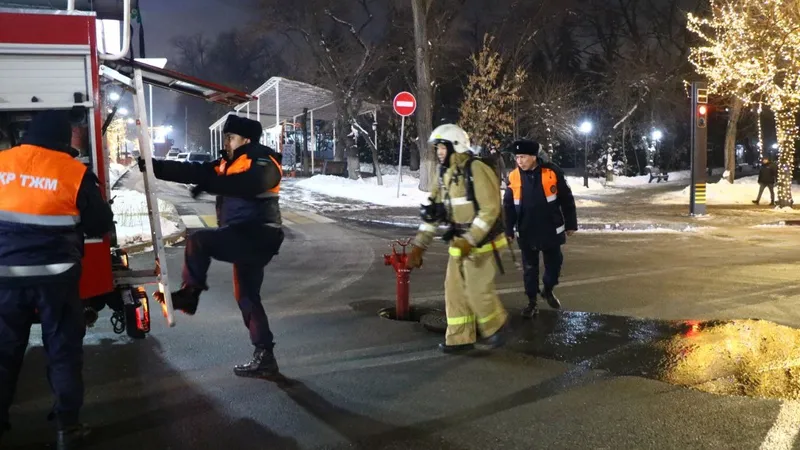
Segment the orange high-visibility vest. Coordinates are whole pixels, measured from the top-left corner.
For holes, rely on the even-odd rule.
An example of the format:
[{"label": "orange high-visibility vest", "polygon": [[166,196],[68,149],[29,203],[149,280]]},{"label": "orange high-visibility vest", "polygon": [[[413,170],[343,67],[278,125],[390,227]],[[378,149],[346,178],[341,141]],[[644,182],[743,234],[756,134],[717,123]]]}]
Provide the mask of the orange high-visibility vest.
[{"label": "orange high-visibility vest", "polygon": [[[544,194],[549,204],[557,200],[558,191],[557,184],[557,177],[555,171],[548,168],[542,167],[541,172],[541,182]],[[518,213],[521,206],[522,196],[522,183],[521,172],[518,167],[509,174],[509,187],[512,191],[515,206]]]},{"label": "orange high-visibility vest", "polygon": [[64,153],[30,145],[24,145],[0,152],[0,221],[31,225],[57,227],[75,227],[80,221],[80,214],[77,205],[77,197],[80,186],[87,169],[81,162]]},{"label": "orange high-visibility vest", "polygon": [[[223,159],[215,169],[216,173],[221,176],[232,175],[243,173],[250,169],[252,165],[252,161],[247,154],[242,154],[228,166],[227,161]],[[270,189],[258,197],[268,197],[277,196],[280,192],[280,182],[276,186]],[[270,155],[269,158],[277,167],[281,176],[283,176],[282,167],[273,156]]]}]

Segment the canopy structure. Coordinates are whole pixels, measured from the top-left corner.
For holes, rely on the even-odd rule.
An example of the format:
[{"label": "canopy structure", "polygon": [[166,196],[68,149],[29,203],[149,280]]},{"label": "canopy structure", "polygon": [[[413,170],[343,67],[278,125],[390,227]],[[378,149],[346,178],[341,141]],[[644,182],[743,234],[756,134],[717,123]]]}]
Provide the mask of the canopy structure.
[{"label": "canopy structure", "polygon": [[[282,138],[284,126],[288,122],[294,125],[299,117],[303,115],[304,109],[308,109],[310,124],[315,120],[336,121],[338,111],[335,104],[333,92],[317,86],[280,77],[272,77],[252,93],[256,99],[236,105],[233,111],[226,114],[209,127],[211,138],[211,147],[214,152],[223,146],[223,127],[228,115],[233,114],[259,121],[266,132],[262,137],[262,143],[274,146],[278,151],[282,151]],[[376,121],[378,106],[368,103],[363,103],[358,115],[372,114]],[[316,137],[311,126],[312,159],[316,143]]]}]

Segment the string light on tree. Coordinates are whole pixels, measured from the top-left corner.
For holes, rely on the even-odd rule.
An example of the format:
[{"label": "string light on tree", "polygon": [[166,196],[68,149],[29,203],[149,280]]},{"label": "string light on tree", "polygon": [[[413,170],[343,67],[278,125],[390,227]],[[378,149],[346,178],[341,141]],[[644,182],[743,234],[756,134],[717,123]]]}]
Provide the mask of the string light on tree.
[{"label": "string light on tree", "polygon": [[[799,136],[795,119],[796,114],[800,108],[800,13],[800,0],[710,0],[711,17],[703,18],[688,14],[687,28],[701,39],[700,45],[691,49],[690,60],[700,74],[707,77],[711,93],[736,96],[747,106],[756,103],[767,105],[775,114],[779,147],[778,170],[778,200],[780,207],[793,205],[791,186],[795,142]],[[759,153],[763,158],[763,142],[760,129]]]}]

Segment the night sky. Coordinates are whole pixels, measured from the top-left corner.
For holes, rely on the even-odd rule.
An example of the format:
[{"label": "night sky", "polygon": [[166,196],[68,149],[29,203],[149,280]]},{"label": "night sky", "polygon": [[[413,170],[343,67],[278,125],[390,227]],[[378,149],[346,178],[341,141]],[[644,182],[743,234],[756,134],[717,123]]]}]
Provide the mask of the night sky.
[{"label": "night sky", "polygon": [[[145,34],[145,49],[147,58],[166,57],[174,63],[176,56],[171,41],[174,36],[191,35],[202,32],[211,39],[221,32],[233,29],[250,19],[245,8],[233,0],[139,0]],[[154,123],[158,125],[163,124],[167,116],[175,112],[174,99],[179,95],[154,87]],[[183,118],[172,124],[177,132],[173,137],[176,146],[183,147]],[[139,57],[138,36],[134,35],[135,56]],[[167,68],[175,68],[168,62]],[[133,28],[138,34],[138,26]]]}]

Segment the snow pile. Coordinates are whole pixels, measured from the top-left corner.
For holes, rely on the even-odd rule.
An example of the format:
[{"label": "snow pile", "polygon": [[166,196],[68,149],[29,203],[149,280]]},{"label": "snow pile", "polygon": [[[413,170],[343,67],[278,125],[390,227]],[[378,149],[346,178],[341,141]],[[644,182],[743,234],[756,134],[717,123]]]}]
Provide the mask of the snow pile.
[{"label": "snow pile", "polygon": [[113,187],[121,177],[125,175],[130,168],[118,163],[109,163],[109,185]]},{"label": "snow pile", "polygon": [[[726,179],[722,179],[717,183],[707,184],[707,204],[712,205],[737,205],[752,204],[752,201],[757,197],[759,187],[757,182],[758,176],[751,176],[736,180],[734,184],[729,183]],[[691,185],[682,190],[670,192],[656,196],[653,200],[653,204],[687,204],[690,200],[690,195]],[[769,203],[769,191],[765,189],[761,199],[762,204]],[[800,186],[792,185],[793,196],[800,196]]]},{"label": "snow pile", "polygon": [[383,175],[383,186],[377,185],[377,177],[354,180],[337,176],[319,175],[297,182],[295,187],[335,198],[342,198],[379,205],[397,207],[417,207],[427,199],[428,193],[418,189],[419,179],[413,176],[404,173],[400,189],[400,197],[397,199],[397,189],[398,175]]},{"label": "snow pile", "polygon": [[584,187],[584,178],[575,176],[566,176],[567,183],[571,189],[575,194],[592,192],[603,191],[605,187],[602,182],[595,178],[588,178],[588,188]]},{"label": "snow pile", "polygon": [[[112,190],[114,219],[116,223],[116,229],[118,245],[125,246],[141,242],[147,242],[151,240],[151,233],[147,209],[146,197],[143,193],[126,189]],[[159,199],[159,207],[162,231],[164,237],[179,232],[179,216],[175,207],[171,204]]]}]

